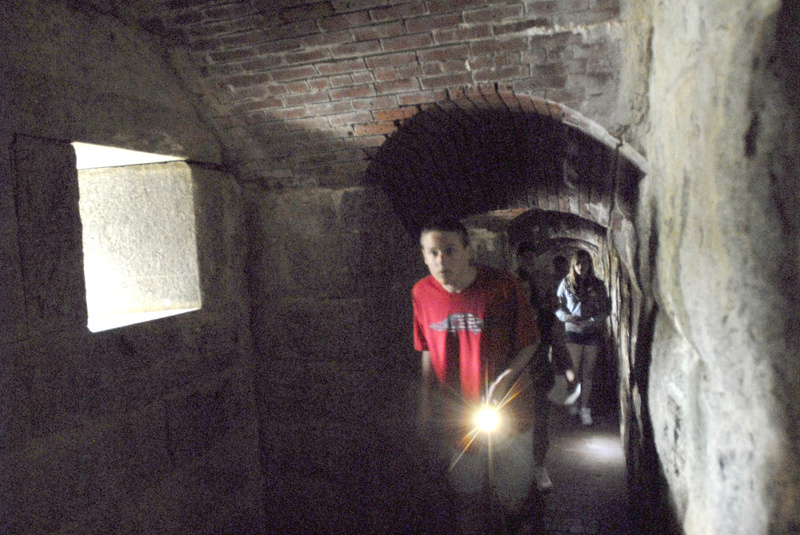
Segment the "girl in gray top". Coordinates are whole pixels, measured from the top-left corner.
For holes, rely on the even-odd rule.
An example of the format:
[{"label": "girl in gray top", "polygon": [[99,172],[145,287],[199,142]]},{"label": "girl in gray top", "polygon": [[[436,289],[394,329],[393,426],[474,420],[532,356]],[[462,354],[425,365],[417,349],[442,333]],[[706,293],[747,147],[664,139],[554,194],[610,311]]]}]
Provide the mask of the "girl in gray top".
[{"label": "girl in gray top", "polygon": [[609,310],[608,299],[604,284],[594,275],[592,259],[588,252],[579,249],[571,258],[568,274],[561,282],[557,291],[559,306],[556,315],[560,321],[564,322],[566,345],[575,370],[581,382],[580,411],[577,406],[571,411],[580,413],[581,421],[585,426],[593,423],[590,409],[588,405],[592,389],[592,380],[599,347],[603,341],[603,333]]}]

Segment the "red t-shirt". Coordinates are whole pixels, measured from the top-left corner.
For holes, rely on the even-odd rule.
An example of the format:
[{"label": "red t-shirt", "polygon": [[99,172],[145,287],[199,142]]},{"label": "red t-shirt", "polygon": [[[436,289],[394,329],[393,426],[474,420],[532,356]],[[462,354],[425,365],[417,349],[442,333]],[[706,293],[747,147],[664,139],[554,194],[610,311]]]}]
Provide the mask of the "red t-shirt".
[{"label": "red t-shirt", "polygon": [[430,351],[432,365],[438,379],[445,388],[459,391],[465,399],[477,401],[499,373],[505,370],[512,359],[525,347],[539,341],[539,332],[533,317],[533,313],[518,279],[509,272],[477,265],[477,276],[471,285],[459,293],[448,292],[430,275],[417,283],[412,292],[414,311],[414,339],[416,351]]}]

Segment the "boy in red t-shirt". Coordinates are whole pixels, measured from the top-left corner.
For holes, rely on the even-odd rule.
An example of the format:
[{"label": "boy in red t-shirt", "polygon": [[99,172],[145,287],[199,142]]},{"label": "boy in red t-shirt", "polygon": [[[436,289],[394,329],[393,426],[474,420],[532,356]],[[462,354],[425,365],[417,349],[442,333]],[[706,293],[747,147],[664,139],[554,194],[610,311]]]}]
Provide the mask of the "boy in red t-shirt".
[{"label": "boy in red t-shirt", "polygon": [[[539,332],[529,303],[518,279],[509,272],[472,264],[467,231],[457,219],[440,219],[424,227],[420,235],[423,258],[431,274],[415,284],[413,291],[415,348],[422,353],[422,388],[419,410],[420,431],[435,444],[439,455],[446,455],[450,466],[448,479],[453,489],[460,495],[462,528],[471,531],[485,522],[479,503],[489,479],[496,496],[508,511],[518,510],[528,496],[533,475],[532,444],[532,391],[527,367],[539,341]],[[502,407],[502,417],[507,424],[502,434],[494,433],[488,443],[474,431],[473,413],[484,402]],[[491,444],[491,469],[487,460],[487,444]]]}]

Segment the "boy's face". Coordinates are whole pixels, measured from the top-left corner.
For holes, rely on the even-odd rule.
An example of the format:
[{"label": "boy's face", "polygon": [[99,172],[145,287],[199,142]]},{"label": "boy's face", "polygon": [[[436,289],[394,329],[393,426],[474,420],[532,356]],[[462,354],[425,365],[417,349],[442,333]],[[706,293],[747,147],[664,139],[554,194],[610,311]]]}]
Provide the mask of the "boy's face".
[{"label": "boy's face", "polygon": [[420,239],[424,261],[433,277],[444,286],[457,285],[468,277],[470,272],[471,248],[464,245],[459,234],[454,232],[429,231],[423,234]]}]

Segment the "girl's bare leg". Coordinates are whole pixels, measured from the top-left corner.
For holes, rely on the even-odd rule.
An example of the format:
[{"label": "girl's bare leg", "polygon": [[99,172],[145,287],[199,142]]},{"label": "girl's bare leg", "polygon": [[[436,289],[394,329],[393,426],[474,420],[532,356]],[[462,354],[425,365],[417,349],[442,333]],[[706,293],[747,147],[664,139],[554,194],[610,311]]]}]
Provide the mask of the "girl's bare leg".
[{"label": "girl's bare leg", "polygon": [[580,344],[575,344],[567,342],[566,347],[570,357],[572,364],[572,369],[578,378],[582,377],[581,376],[581,356],[583,348]]}]

